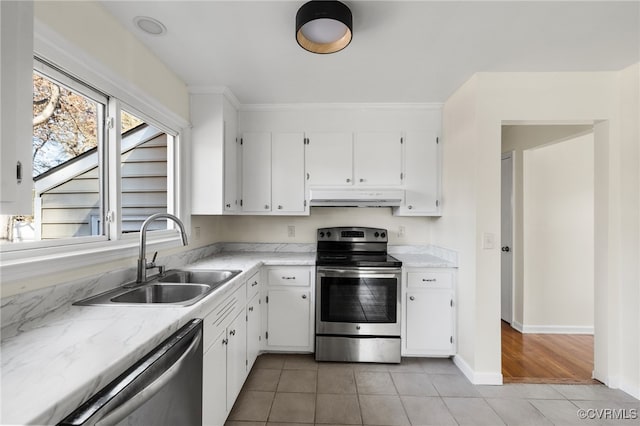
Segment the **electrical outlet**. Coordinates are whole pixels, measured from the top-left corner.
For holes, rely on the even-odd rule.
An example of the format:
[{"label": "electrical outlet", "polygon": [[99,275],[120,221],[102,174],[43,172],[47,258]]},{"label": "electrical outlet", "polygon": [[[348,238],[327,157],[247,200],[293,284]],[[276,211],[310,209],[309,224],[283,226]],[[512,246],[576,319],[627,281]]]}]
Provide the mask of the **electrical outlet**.
[{"label": "electrical outlet", "polygon": [[295,226],[291,225],[290,225],[288,226],[287,227],[287,231],[288,237],[295,237]]},{"label": "electrical outlet", "polygon": [[198,226],[194,228],[194,238],[195,240],[199,240],[201,235],[201,228]]},{"label": "electrical outlet", "polygon": [[399,226],[398,235],[397,233],[398,238],[404,238],[405,236],[405,227],[403,226]]}]

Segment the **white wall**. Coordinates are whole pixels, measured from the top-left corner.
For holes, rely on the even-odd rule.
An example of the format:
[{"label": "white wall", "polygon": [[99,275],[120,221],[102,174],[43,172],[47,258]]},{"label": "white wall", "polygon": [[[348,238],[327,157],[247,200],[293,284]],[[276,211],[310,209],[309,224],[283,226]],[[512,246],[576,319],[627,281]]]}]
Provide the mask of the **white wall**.
[{"label": "white wall", "polygon": [[132,88],[139,89],[141,95],[148,96],[151,102],[157,102],[184,120],[189,120],[189,99],[186,85],[135,37],[124,28],[96,1],[35,1],[34,12],[37,30],[53,31],[54,36],[61,37],[81,52],[86,53],[86,58],[101,65],[102,73],[115,75],[130,83]]},{"label": "white wall", "polygon": [[[389,244],[427,244],[431,242],[430,231],[434,219],[421,217],[396,217],[391,215],[391,208],[311,207],[311,216],[274,216],[270,217],[254,216],[225,216],[221,218],[221,226],[220,233],[217,237],[218,241],[237,242],[267,242],[290,243],[315,243],[317,239],[316,230],[321,227],[340,226],[367,226],[383,228],[389,230]],[[288,237],[288,226],[295,226],[295,237]],[[405,237],[398,236],[400,226],[405,227]]]},{"label": "white wall", "polygon": [[640,91],[640,63],[621,71],[619,78],[619,103],[621,111],[621,145],[620,176],[621,203],[619,214],[621,233],[620,256],[618,260],[620,271],[620,290],[617,301],[619,309],[611,314],[619,316],[621,343],[619,366],[619,387],[640,399],[640,308],[640,237]]},{"label": "white wall", "polygon": [[594,146],[593,133],[569,140],[524,151],[523,235],[524,239],[523,319],[522,325],[525,332],[592,332],[594,319],[594,276],[593,272],[594,248],[593,184],[594,180],[593,154]]},{"label": "white wall", "polygon": [[[628,327],[635,340],[638,335],[637,313],[632,314],[640,304],[637,295],[638,280],[620,280],[621,242],[628,239],[632,246],[638,241],[638,233],[625,234],[620,223],[623,207],[621,200],[628,195],[637,200],[638,192],[637,179],[638,173],[637,150],[629,146],[637,141],[638,112],[637,107],[638,66],[623,72],[571,73],[478,73],[445,103],[444,126],[444,190],[443,219],[435,222],[432,231],[433,243],[459,251],[460,264],[459,279],[460,292],[472,292],[469,306],[459,305],[460,358],[470,368],[468,373],[475,382],[500,380],[500,255],[498,250],[481,249],[482,233],[493,233],[500,239],[500,161],[502,125],[530,121],[554,124],[594,124],[595,144],[595,330],[595,377],[615,387],[624,381],[633,382],[631,393],[640,394],[636,373],[621,367],[620,315],[625,311],[635,324]],[[621,181],[626,178],[620,168],[621,159],[629,156],[634,166],[629,186],[621,187]],[[637,224],[639,215],[634,205],[629,221]],[[637,366],[640,362],[635,351],[629,360]],[[456,126],[462,126],[471,133],[463,136]],[[467,200],[466,210],[460,211],[461,200]],[[621,302],[622,293],[632,296]],[[620,125],[623,115],[629,124]],[[461,339],[472,339],[471,345]]]}]

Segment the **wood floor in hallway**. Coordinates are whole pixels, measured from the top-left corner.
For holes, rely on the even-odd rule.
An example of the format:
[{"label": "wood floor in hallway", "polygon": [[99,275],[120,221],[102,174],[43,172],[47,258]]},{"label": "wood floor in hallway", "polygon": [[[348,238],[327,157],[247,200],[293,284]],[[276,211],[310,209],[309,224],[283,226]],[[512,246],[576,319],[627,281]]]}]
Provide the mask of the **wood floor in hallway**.
[{"label": "wood floor in hallway", "polygon": [[514,329],[507,323],[502,320],[502,371],[504,383],[552,383],[575,384],[590,384],[599,382],[592,379],[593,361],[593,335],[545,334],[523,334]]}]

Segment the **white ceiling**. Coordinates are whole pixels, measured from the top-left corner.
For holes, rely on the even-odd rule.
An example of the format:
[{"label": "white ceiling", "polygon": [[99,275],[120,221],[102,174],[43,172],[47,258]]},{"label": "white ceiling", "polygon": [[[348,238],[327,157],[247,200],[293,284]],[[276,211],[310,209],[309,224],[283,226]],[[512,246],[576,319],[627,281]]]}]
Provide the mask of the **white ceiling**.
[{"label": "white ceiling", "polygon": [[[103,6],[148,47],[188,85],[194,87],[227,86],[243,104],[270,103],[443,102],[476,71],[595,71],[618,70],[640,60],[640,1],[505,2],[409,1],[344,1],[352,10],[354,22],[353,42],[343,51],[329,55],[311,54],[300,48],[294,39],[296,11],[305,1],[107,1],[102,2]],[[133,18],[139,15],[150,16],[164,23],[168,30],[166,36],[156,37],[145,34],[133,26]]]}]

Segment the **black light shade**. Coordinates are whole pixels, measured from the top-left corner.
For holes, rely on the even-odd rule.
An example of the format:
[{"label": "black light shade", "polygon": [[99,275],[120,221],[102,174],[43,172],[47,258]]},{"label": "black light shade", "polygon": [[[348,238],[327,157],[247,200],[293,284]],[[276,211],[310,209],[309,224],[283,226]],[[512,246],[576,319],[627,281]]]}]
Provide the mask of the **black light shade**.
[{"label": "black light shade", "polygon": [[350,9],[344,4],[339,1],[329,1],[313,0],[304,4],[298,11],[296,15],[296,38],[299,45],[306,50],[315,53],[324,54],[333,53],[342,50],[352,41],[352,15]]}]

